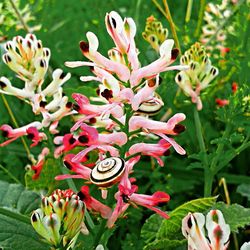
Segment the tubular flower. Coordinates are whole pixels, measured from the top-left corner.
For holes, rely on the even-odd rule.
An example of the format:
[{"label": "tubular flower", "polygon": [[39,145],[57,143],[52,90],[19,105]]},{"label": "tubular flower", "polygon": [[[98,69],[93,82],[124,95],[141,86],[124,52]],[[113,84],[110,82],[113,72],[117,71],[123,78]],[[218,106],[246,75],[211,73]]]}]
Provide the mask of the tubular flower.
[{"label": "tubular flower", "polygon": [[29,124],[19,128],[14,129],[10,126],[5,124],[0,127],[0,130],[2,130],[2,134],[4,138],[5,137],[9,139],[2,143],[0,145],[2,147],[7,145],[13,141],[21,137],[22,136],[26,136],[30,139],[31,139],[33,143],[32,142],[31,147],[35,146],[42,140],[46,139],[46,135],[44,133],[40,132],[37,130],[42,128],[42,126],[40,122],[33,122]]},{"label": "tubular flower", "polygon": [[191,97],[192,102],[196,103],[198,111],[202,109],[202,103],[200,97],[200,92],[207,87],[210,82],[217,76],[219,71],[216,67],[212,66],[209,58],[205,51],[204,47],[198,43],[194,43],[189,50],[187,50],[180,60],[182,65],[189,65],[189,69],[185,71],[182,71],[176,75],[175,80],[176,82],[186,95]]},{"label": "tubular flower", "polygon": [[[230,228],[228,224],[226,224],[223,215],[220,210],[212,210],[206,215],[206,224],[205,222],[205,216],[200,213],[189,213],[182,221],[182,232],[185,237],[188,241],[188,246],[190,250],[200,249],[209,250],[226,250],[229,244]],[[204,227],[205,223],[206,225],[206,229],[208,237],[206,238]]]},{"label": "tubular flower", "polygon": [[88,210],[95,212],[101,213],[99,214],[104,218],[109,218],[112,212],[111,208],[103,204],[91,196],[89,192],[89,187],[87,186],[82,186],[81,190],[78,194],[78,195],[80,198],[85,204]]},{"label": "tubular flower", "polygon": [[130,131],[134,131],[139,129],[143,129],[144,131],[149,133],[153,133],[159,136],[165,140],[172,145],[177,152],[182,155],[186,153],[184,149],[179,145],[171,138],[170,138],[165,134],[172,135],[177,135],[185,130],[184,126],[178,123],[182,121],[186,118],[184,114],[180,113],[178,113],[168,120],[168,122],[153,121],[144,117],[136,116],[132,116],[129,121],[129,129]]},{"label": "tubular flower", "polygon": [[149,43],[150,43],[151,47],[158,52],[159,52],[159,48],[162,43],[167,39],[168,35],[168,29],[164,28],[163,27],[161,22],[157,20],[154,16],[151,15],[151,16],[147,18],[146,23],[145,31],[142,34],[143,38]]},{"label": "tubular flower", "polygon": [[76,241],[77,237],[80,232],[81,226],[82,221],[83,221],[85,205],[75,193],[71,190],[67,190],[63,191],[58,189],[48,197],[43,197],[42,201],[41,208],[34,211],[31,217],[31,223],[35,230],[39,234],[52,246],[56,248],[62,246],[66,248],[64,249],[69,249],[73,247]]},{"label": "tubular flower", "polygon": [[119,190],[115,195],[117,202],[116,206],[112,214],[109,218],[107,224],[108,227],[110,228],[114,226],[114,224],[119,217],[123,215],[130,205],[137,207],[137,205],[143,206],[157,213],[161,216],[166,219],[170,218],[169,217],[166,213],[156,207],[158,204],[167,202],[170,200],[170,196],[167,194],[163,192],[158,191],[156,192],[151,196],[149,195],[137,194],[138,187],[136,185],[132,185],[130,180],[128,178],[128,167],[119,185]]}]

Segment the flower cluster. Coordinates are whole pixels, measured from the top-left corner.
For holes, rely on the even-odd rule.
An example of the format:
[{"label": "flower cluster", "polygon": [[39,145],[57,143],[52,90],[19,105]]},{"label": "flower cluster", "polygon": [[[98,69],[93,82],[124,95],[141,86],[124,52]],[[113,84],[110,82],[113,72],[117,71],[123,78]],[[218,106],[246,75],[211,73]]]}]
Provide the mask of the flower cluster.
[{"label": "flower cluster", "polygon": [[213,50],[215,48],[219,50],[223,54],[224,54],[230,50],[230,49],[226,47],[226,43],[227,35],[228,33],[232,33],[234,30],[233,26],[226,26],[226,28],[222,29],[218,29],[224,20],[232,15],[232,13],[231,9],[233,5],[237,4],[237,0],[222,0],[221,4],[215,4],[211,2],[207,3],[206,10],[204,14],[204,20],[206,24],[203,26],[202,30],[202,34],[200,40],[203,44],[209,43],[214,35],[217,39],[213,40],[214,43],[206,48],[209,50]]},{"label": "flower cluster", "polygon": [[[182,224],[182,232],[185,237],[188,241],[188,249],[193,250],[197,249],[210,250],[226,250],[229,244],[230,228],[228,224],[226,224],[222,213],[220,210],[211,210],[207,215],[205,220],[205,216],[201,213],[190,213],[183,219]],[[204,225],[206,225],[207,234],[207,238],[204,229]]]},{"label": "flower cluster", "polygon": [[[181,155],[185,154],[185,150],[172,138],[185,130],[184,126],[179,123],[185,120],[185,115],[181,113],[176,114],[166,122],[155,121],[149,118],[158,112],[163,105],[162,98],[155,92],[160,83],[159,73],[171,70],[184,70],[189,67],[185,65],[170,66],[175,60],[178,55],[178,49],[173,48],[174,40],[164,40],[159,48],[160,58],[146,66],[141,66],[137,56],[139,52],[136,47],[134,39],[136,32],[136,27],[133,19],[129,18],[122,19],[118,13],[112,11],[106,15],[105,21],[108,32],[116,46],[108,51],[109,59],[98,52],[99,42],[95,34],[91,32],[86,33],[87,41],[80,41],[80,48],[83,54],[89,61],[65,62],[68,67],[90,66],[93,76],[83,76],[79,78],[84,82],[96,80],[99,84],[97,91],[98,97],[90,100],[84,94],[74,93],[72,96],[75,101],[73,108],[80,116],[68,134],[56,137],[54,141],[58,146],[55,152],[55,158],[70,151],[71,152],[63,157],[64,164],[73,174],[60,175],[55,178],[61,180],[67,178],[79,178],[85,180],[85,184],[92,184],[101,189],[103,198],[107,197],[107,188],[118,187],[115,197],[117,202],[114,211],[91,196],[88,185],[83,186],[79,195],[89,210],[100,213],[102,217],[108,219],[107,226],[112,227],[118,218],[123,215],[129,205],[146,207],[158,213],[165,218],[169,218],[166,213],[156,207],[160,204],[168,202],[170,198],[168,194],[159,191],[151,195],[139,194],[135,179],[130,176],[136,163],[140,160],[141,155],[153,156],[160,165],[165,165],[160,157],[169,155],[171,146]],[[142,139],[146,140],[151,137],[158,139],[157,143],[138,143],[138,138]],[[90,163],[88,155],[98,151],[98,159]]]},{"label": "flower cluster", "polygon": [[[1,143],[0,146],[4,146],[8,144],[22,136],[26,136],[33,141],[32,142],[31,147],[36,146],[40,141],[48,139],[45,133],[40,131],[49,126],[49,132],[52,134],[58,133],[57,127],[60,120],[62,117],[73,114],[72,107],[72,103],[68,101],[68,97],[64,96],[62,86],[70,77],[70,73],[66,74],[60,69],[56,69],[52,74],[52,80],[49,84],[45,85],[46,74],[49,68],[50,50],[43,47],[41,40],[38,40],[34,34],[27,34],[25,38],[18,36],[14,37],[12,41],[8,41],[5,45],[6,52],[2,57],[4,62],[10,69],[16,73],[16,77],[20,79],[23,83],[22,88],[14,87],[10,80],[5,77],[0,77],[0,93],[14,96],[31,105],[33,113],[36,115],[42,114],[41,122],[36,121],[18,128],[13,128],[10,126],[5,124],[0,127],[2,134],[7,140]],[[42,167],[41,162],[38,158],[37,164],[34,160],[32,163],[38,165],[33,168],[37,169]],[[38,177],[40,170],[35,172],[34,178]],[[44,157],[49,153],[42,154]]]},{"label": "flower cluster", "polygon": [[202,109],[202,103],[200,97],[200,92],[207,87],[212,80],[217,76],[219,72],[217,68],[212,65],[210,60],[206,52],[204,47],[199,43],[194,43],[189,50],[187,50],[181,58],[180,61],[182,65],[189,65],[189,69],[184,71],[179,72],[176,76],[175,81],[184,92],[187,95],[191,97],[192,102],[197,104],[197,109],[200,110]]},{"label": "flower cluster", "polygon": [[162,23],[155,18],[154,16],[151,16],[147,18],[145,30],[142,34],[143,38],[148,42],[149,42],[153,49],[155,49],[158,53],[159,51],[160,45],[167,39],[168,35],[168,30],[165,28],[163,28]]},{"label": "flower cluster", "polygon": [[85,205],[75,193],[71,190],[65,190],[65,191],[57,189],[50,196],[42,198],[42,203],[40,208],[34,211],[31,217],[31,221],[32,225],[38,234],[39,234],[52,246],[56,248],[61,247],[64,249],[71,249],[74,245],[81,228],[81,224],[83,220],[84,214]]}]

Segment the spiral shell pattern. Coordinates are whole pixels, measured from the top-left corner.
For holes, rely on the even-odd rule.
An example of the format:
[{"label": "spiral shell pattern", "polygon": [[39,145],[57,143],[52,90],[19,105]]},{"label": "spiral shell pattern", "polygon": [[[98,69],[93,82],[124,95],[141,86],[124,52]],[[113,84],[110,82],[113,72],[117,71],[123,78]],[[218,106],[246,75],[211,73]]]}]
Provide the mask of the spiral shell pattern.
[{"label": "spiral shell pattern", "polygon": [[90,179],[93,184],[95,184],[100,187],[109,187],[111,186],[120,180],[120,178],[124,172],[125,170],[125,161],[122,159],[118,157],[111,157],[103,160],[96,164],[96,165],[93,169],[90,176]]},{"label": "spiral shell pattern", "polygon": [[161,108],[164,104],[161,98],[158,94],[155,93],[154,98],[150,100],[143,102],[140,106],[137,112],[140,114],[144,114],[149,116],[153,116],[157,114],[159,112]]}]

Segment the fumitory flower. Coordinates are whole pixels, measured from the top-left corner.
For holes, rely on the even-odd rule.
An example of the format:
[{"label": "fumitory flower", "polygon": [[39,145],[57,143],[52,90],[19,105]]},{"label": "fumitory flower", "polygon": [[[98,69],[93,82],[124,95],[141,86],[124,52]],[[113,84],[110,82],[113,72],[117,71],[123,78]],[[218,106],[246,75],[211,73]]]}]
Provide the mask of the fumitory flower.
[{"label": "fumitory flower", "polygon": [[52,246],[56,248],[62,245],[66,249],[71,249],[74,245],[81,228],[81,225],[83,221],[85,205],[81,200],[78,195],[71,190],[64,190],[56,189],[51,195],[47,197],[43,197],[41,207],[33,212],[31,216],[31,223],[35,230],[39,234]]},{"label": "fumitory flower", "polygon": [[[188,249],[193,250],[199,249],[206,250],[227,250],[229,243],[230,229],[229,225],[225,221],[222,212],[219,210],[211,210],[207,215],[205,220],[205,216],[201,213],[189,213],[182,221],[182,232],[185,237],[188,241]],[[205,224],[208,238],[206,236],[204,228]]]},{"label": "fumitory flower", "polygon": [[218,75],[218,69],[212,65],[210,60],[206,52],[204,47],[199,43],[194,43],[189,50],[187,50],[181,58],[180,61],[182,65],[189,65],[189,69],[178,73],[175,78],[176,82],[186,95],[190,96],[193,103],[196,103],[198,111],[202,109],[202,104],[200,96],[200,92],[207,87],[210,82]]}]

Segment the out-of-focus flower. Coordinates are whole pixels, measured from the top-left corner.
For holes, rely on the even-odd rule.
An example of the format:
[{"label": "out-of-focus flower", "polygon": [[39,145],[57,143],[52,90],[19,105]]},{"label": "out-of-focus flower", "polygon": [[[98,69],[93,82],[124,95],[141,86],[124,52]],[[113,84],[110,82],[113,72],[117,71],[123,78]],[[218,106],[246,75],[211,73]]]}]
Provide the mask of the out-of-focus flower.
[{"label": "out-of-focus flower", "polygon": [[238,89],[238,83],[237,82],[233,82],[232,85],[232,91],[234,95],[237,91]]},{"label": "out-of-focus flower", "polygon": [[[182,221],[182,232],[185,237],[188,241],[188,249],[193,250],[199,249],[206,250],[226,250],[229,244],[230,228],[228,224],[226,224],[223,215],[220,210],[211,210],[206,217],[206,223],[205,221],[205,216],[201,213],[189,213]],[[204,228],[205,224],[206,224],[207,238],[206,236]]]},{"label": "out-of-focus flower", "polygon": [[148,42],[149,42],[153,49],[155,49],[158,53],[159,51],[160,45],[167,39],[168,35],[168,30],[165,28],[163,28],[162,23],[155,18],[155,17],[151,15],[151,16],[147,18],[145,30],[142,34],[143,38]]},{"label": "out-of-focus flower", "polygon": [[74,245],[81,228],[81,224],[83,220],[85,207],[84,202],[81,201],[78,195],[77,195],[71,190],[67,190],[63,191],[58,189],[48,197],[43,197],[42,201],[41,208],[34,211],[31,217],[31,223],[35,230],[39,234],[51,245],[56,248],[62,245],[66,249],[71,249]]},{"label": "out-of-focus flower", "polygon": [[181,72],[176,75],[175,80],[179,87],[183,90],[185,94],[191,97],[192,102],[197,104],[197,109],[200,110],[202,109],[202,103],[200,97],[200,92],[207,87],[210,82],[217,76],[219,72],[217,68],[212,65],[210,60],[206,52],[204,47],[199,43],[194,43],[189,50],[187,50],[180,60],[182,65],[189,65],[189,69]]},{"label": "out-of-focus flower", "polygon": [[221,107],[225,106],[229,104],[229,100],[225,99],[221,99],[217,98],[216,99],[215,101],[217,105]]},{"label": "out-of-focus flower", "polygon": [[250,242],[246,242],[241,246],[240,250],[249,250],[250,248]]},{"label": "out-of-focus flower", "polygon": [[[224,20],[228,18],[232,15],[232,8],[236,3],[237,5],[237,1],[232,0],[222,0],[220,4],[215,4],[211,2],[208,3],[205,10],[204,17],[205,24],[202,29],[202,34],[200,40],[205,45],[208,41],[212,44],[206,48],[211,51],[215,49],[219,49],[222,55],[222,57],[225,53],[229,52],[229,48],[226,47],[226,43],[227,35],[228,33],[232,33],[234,32],[234,28],[232,25],[228,26],[229,25],[226,26],[222,29],[218,29]],[[216,39],[211,39],[214,35]]]}]

